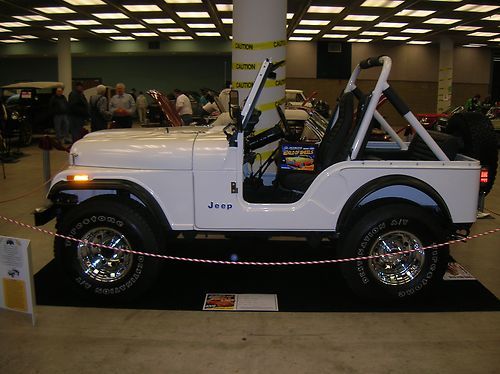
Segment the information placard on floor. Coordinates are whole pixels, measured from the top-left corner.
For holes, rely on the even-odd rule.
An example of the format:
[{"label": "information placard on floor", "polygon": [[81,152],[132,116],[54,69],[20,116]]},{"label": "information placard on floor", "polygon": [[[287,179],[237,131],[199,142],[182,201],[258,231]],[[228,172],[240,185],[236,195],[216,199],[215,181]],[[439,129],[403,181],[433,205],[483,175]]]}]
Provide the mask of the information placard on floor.
[{"label": "information placard on floor", "polygon": [[34,309],[33,275],[32,275],[30,241],[26,239],[0,236],[0,308],[30,314],[32,317],[33,326],[35,322]]},{"label": "information placard on floor", "polygon": [[206,294],[203,310],[208,311],[278,311],[278,302],[276,294],[230,294],[213,293],[209,294]]}]

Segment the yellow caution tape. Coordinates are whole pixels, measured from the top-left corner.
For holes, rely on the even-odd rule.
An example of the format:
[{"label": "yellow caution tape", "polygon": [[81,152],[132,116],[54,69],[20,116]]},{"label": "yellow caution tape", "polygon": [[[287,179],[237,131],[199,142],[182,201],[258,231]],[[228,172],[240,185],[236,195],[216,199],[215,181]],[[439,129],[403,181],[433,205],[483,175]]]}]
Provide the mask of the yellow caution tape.
[{"label": "yellow caution tape", "polygon": [[287,45],[287,41],[285,40],[275,40],[277,41],[273,41],[254,43],[246,43],[233,41],[232,45],[233,49],[242,50],[263,50],[276,48],[283,47]]},{"label": "yellow caution tape", "polygon": [[262,112],[271,110],[275,109],[277,105],[281,105],[281,104],[285,103],[285,97],[284,97],[280,99],[280,100],[264,104],[260,105],[257,106],[257,110],[261,111]]},{"label": "yellow caution tape", "polygon": [[[232,88],[235,89],[250,89],[254,86],[253,85],[254,82],[243,82],[233,81],[232,84]],[[283,80],[270,80],[266,81],[265,86],[267,88],[277,87],[282,86],[286,84],[286,79],[281,79]]]},{"label": "yellow caution tape", "polygon": [[[258,70],[261,68],[262,64],[261,62],[255,63],[251,63],[235,62],[237,63],[232,63],[232,70]],[[283,62],[283,65],[285,65],[285,62]]]}]

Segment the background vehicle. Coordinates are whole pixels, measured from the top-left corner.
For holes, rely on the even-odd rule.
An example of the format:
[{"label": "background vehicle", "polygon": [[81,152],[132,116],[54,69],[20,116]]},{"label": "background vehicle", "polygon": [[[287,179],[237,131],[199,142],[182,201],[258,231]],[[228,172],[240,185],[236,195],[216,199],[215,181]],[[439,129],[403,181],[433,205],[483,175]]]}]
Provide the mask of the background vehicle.
[{"label": "background vehicle", "polygon": [[4,101],[8,114],[8,120],[3,131],[4,139],[17,138],[21,146],[31,145],[33,133],[44,133],[53,128],[52,116],[49,110],[49,102],[55,88],[64,85],[60,82],[24,82],[7,85],[2,87],[2,100]]},{"label": "background vehicle", "polygon": [[416,114],[417,118],[420,122],[426,129],[431,130],[442,131],[446,126],[448,118],[454,114],[463,112],[466,109],[462,106],[458,106],[456,107],[451,107],[446,110],[442,113],[424,113]]},{"label": "background vehicle", "polygon": [[[267,77],[281,65],[265,60],[241,112],[236,90],[231,92],[231,114],[237,123],[207,132],[156,130],[142,131],[128,130],[96,132],[75,143],[71,150],[71,166],[55,177],[48,196],[53,204],[45,210],[39,209],[35,216],[39,225],[57,216],[58,233],[83,240],[79,242],[59,238],[55,239],[55,257],[63,271],[80,291],[100,298],[138,297],[153,283],[161,270],[161,262],[150,256],[125,252],[119,249],[140,250],[155,254],[167,252],[174,234],[251,232],[264,235],[287,234],[316,240],[329,239],[336,244],[328,249],[340,257],[380,256],[365,261],[343,262],[339,267],[348,285],[362,298],[398,299],[420,295],[442,279],[448,260],[448,248],[423,250],[427,246],[467,232],[475,220],[479,190],[480,166],[478,161],[458,153],[457,139],[451,135],[427,132],[386,81],[393,63],[388,56],[363,60],[355,69],[319,144],[290,142],[285,139],[290,129],[282,109],[277,107],[281,122],[260,133],[253,132],[260,115],[254,109]],[[418,133],[410,144],[403,142],[375,108],[382,93]],[[273,185],[265,185],[261,177],[267,165],[282,160],[286,150],[289,155],[315,160],[311,171],[278,169]],[[383,69],[372,92],[366,95],[354,85],[361,70],[379,66]],[[374,117],[391,136],[393,142],[370,143],[369,138]],[[280,144],[255,173],[252,166],[259,158],[259,149],[278,140]],[[357,99],[359,108],[354,119],[354,103]],[[106,250],[88,243],[107,245]]]},{"label": "background vehicle", "polygon": [[330,118],[330,108],[327,102],[320,100],[316,99],[318,92],[316,91],[312,92],[307,98],[302,90],[290,89],[285,89],[285,104],[286,108],[299,108],[297,107],[313,108],[321,115],[326,118]]}]

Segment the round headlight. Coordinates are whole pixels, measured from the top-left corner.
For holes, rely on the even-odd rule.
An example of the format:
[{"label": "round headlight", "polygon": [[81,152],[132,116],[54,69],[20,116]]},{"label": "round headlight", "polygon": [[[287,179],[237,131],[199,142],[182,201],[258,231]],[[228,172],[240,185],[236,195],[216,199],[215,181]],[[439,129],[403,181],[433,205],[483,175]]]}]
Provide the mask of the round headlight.
[{"label": "round headlight", "polygon": [[17,111],[13,111],[11,114],[11,119],[14,120],[18,120],[19,118],[19,113]]}]

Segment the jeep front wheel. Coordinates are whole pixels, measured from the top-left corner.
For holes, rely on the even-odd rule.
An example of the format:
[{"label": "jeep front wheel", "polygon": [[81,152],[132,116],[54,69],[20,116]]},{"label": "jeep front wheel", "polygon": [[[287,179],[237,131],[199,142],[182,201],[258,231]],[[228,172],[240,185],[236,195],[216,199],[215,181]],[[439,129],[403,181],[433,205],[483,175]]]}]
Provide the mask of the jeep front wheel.
[{"label": "jeep front wheel", "polygon": [[[420,248],[442,241],[443,237],[439,231],[439,222],[425,210],[408,204],[388,204],[366,212],[348,231],[340,244],[339,253],[341,258],[373,256],[383,256],[370,259],[341,263],[340,267],[342,274],[350,287],[359,295],[365,298],[376,299],[393,299],[417,296],[441,280],[446,269],[449,255],[447,247],[424,250]],[[409,253],[400,253],[406,251],[413,251]]]},{"label": "jeep front wheel", "polygon": [[[77,287],[88,295],[110,299],[112,298],[129,299],[135,298],[148,289],[157,277],[160,271],[160,260],[148,256],[133,254],[119,249],[125,249],[155,253],[159,253],[159,245],[145,215],[136,208],[112,196],[90,199],[72,210],[61,219],[58,226],[58,233],[82,240],[80,242],[59,238],[55,239],[55,257],[60,267]],[[94,246],[87,243],[94,243],[104,245],[110,248],[102,248]]]}]

